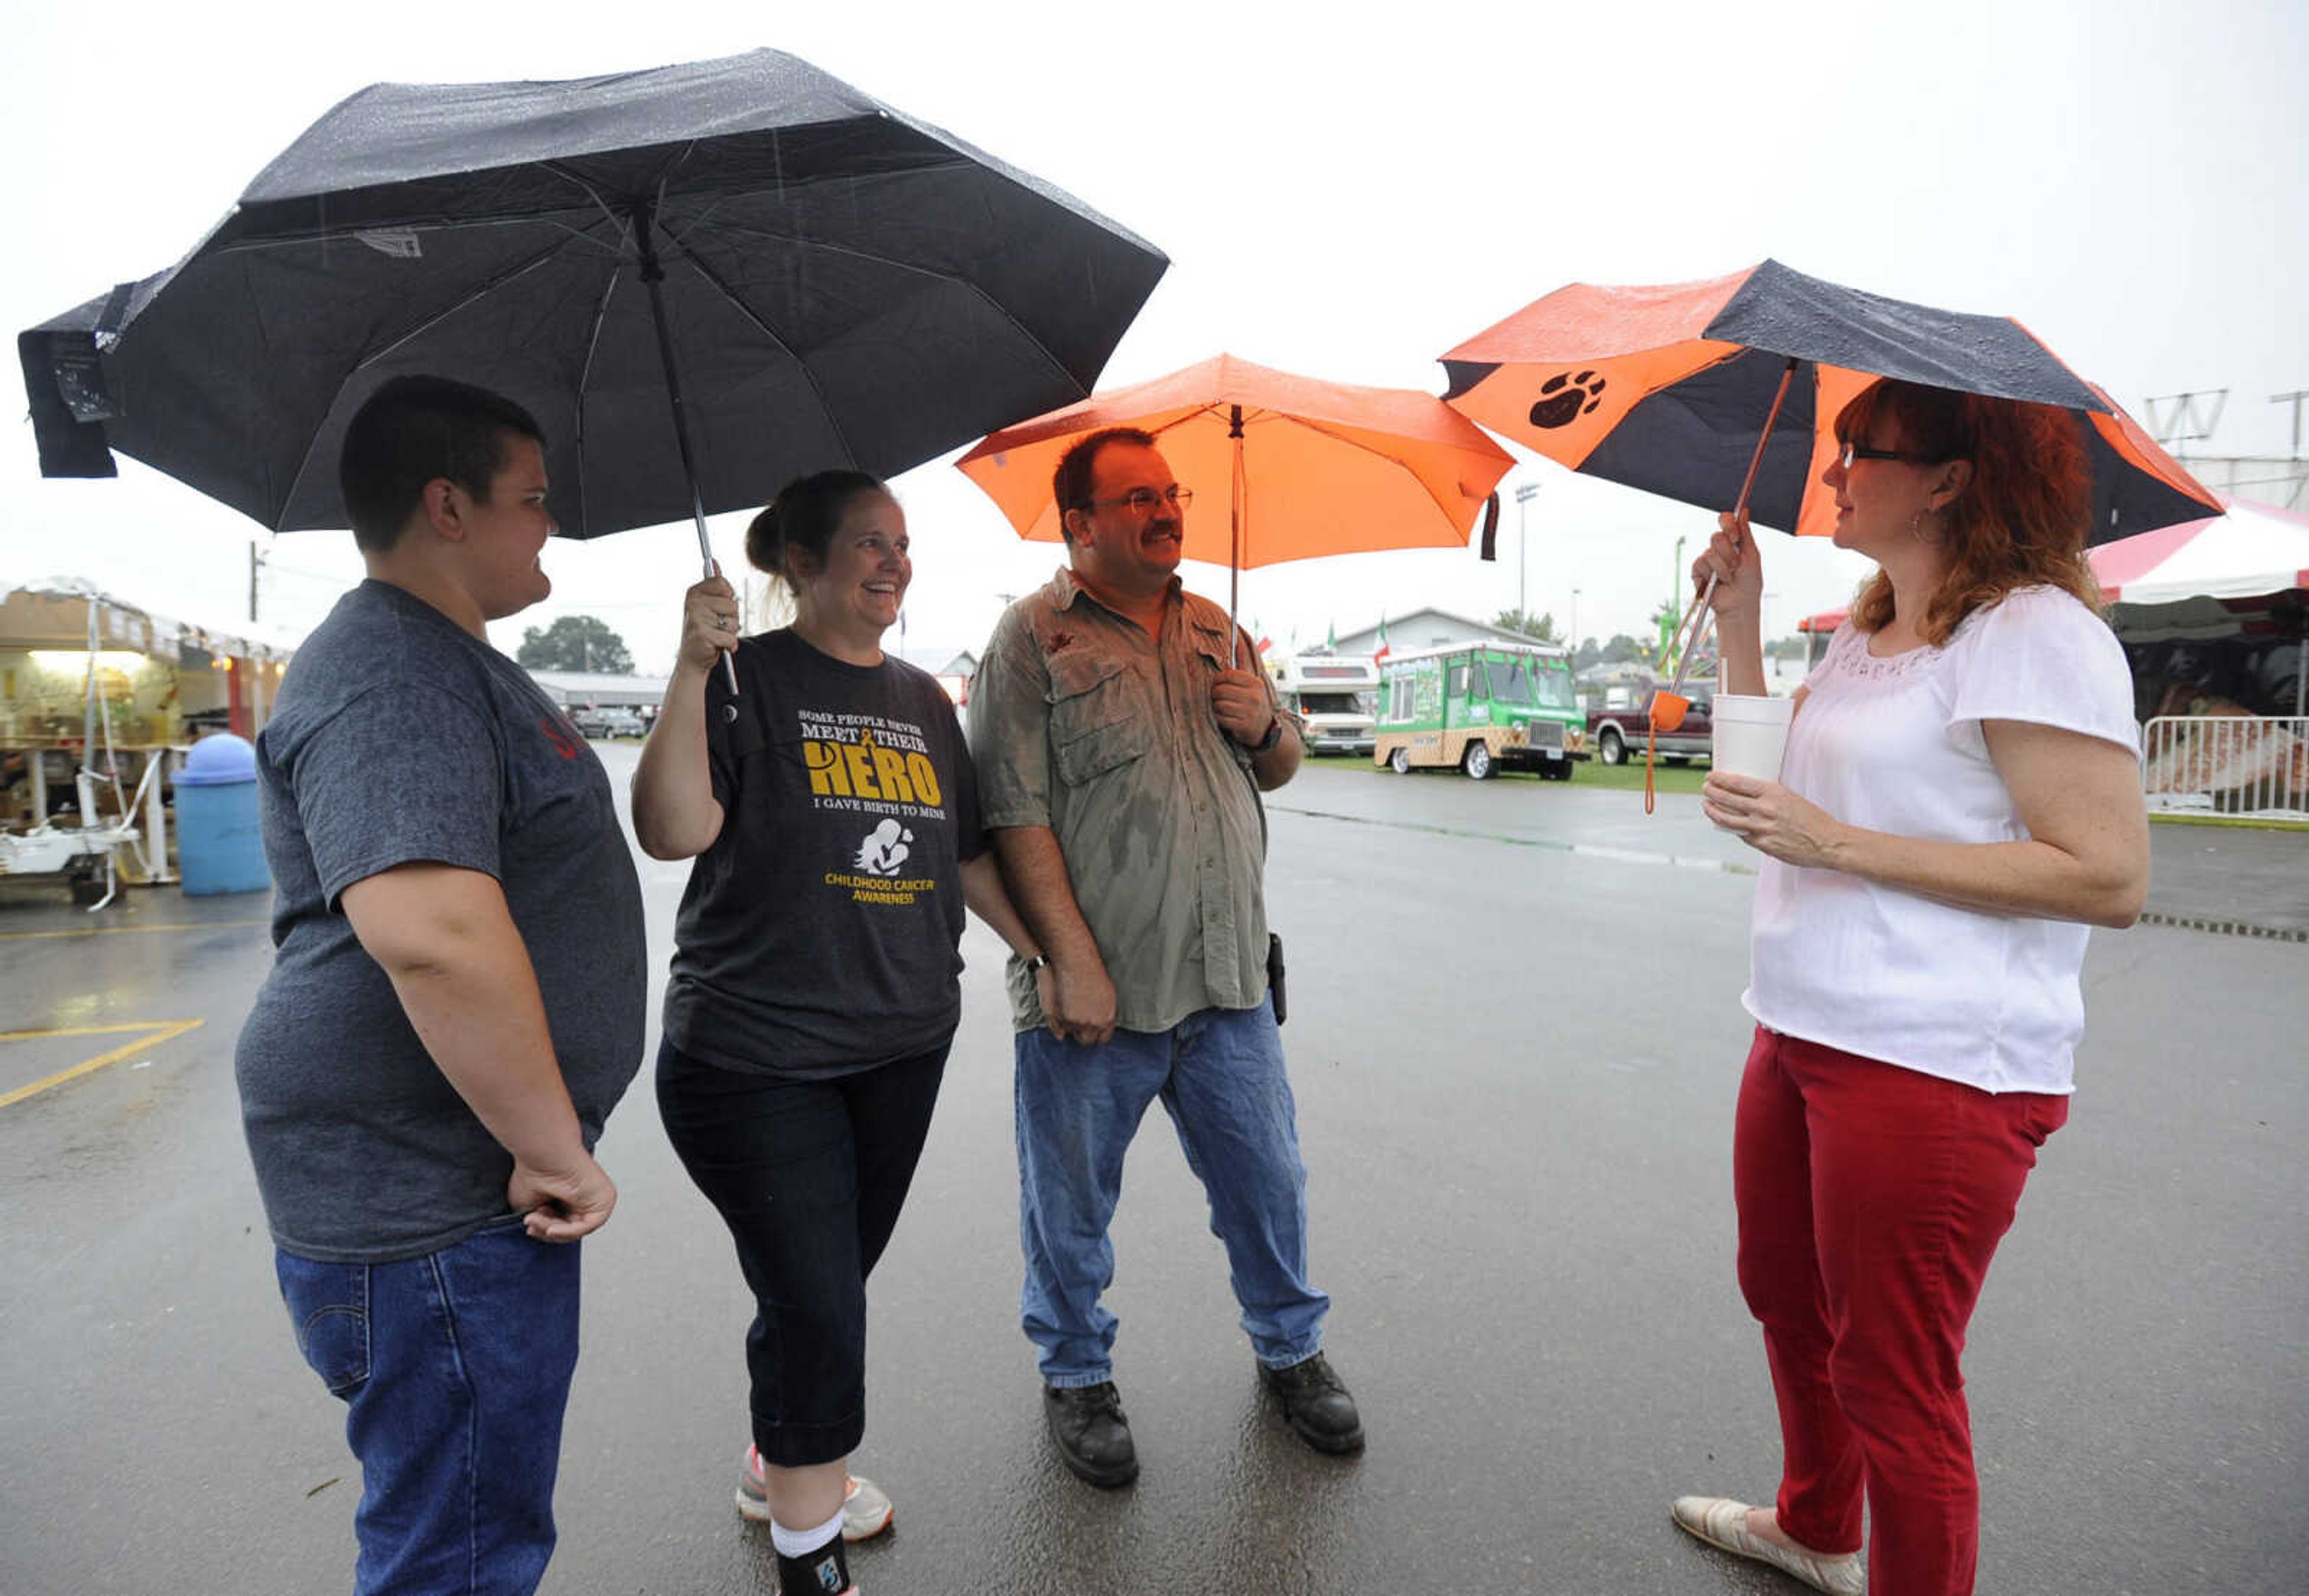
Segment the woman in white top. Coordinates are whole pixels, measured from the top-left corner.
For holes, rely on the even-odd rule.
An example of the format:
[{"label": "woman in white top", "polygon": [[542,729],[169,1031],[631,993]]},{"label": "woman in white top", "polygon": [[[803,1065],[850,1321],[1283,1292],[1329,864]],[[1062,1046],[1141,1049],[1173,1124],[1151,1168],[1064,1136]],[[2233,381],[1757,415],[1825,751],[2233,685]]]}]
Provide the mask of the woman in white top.
[{"label": "woman in white top", "polygon": [[[1959,1363],[1967,1320],[2041,1141],[2063,1123],[2082,1014],[2079,975],[2089,924],[2127,926],[2140,912],[2149,868],[2130,677],[2082,551],[2090,506],[2089,470],[2078,425],[2061,411],[1886,380],[1860,394],[1837,421],[1844,449],[1821,476],[1838,506],[1835,541],[1880,563],[1798,699],[1780,781],[1711,772],[1704,811],[1761,853],[1745,1005],[1758,1022],[1737,1107],[1734,1153],[1741,1288],[1763,1331],[1783,1427],[1784,1474],[1774,1506],[1688,1496],[1673,1505],[1676,1523],[1715,1545],[1774,1564],[1821,1591],[1956,1596],[1973,1591],[1979,1503]],[[1761,694],[1760,557],[1744,520],[1727,516],[1692,577],[1716,578],[1724,691]],[[1864,1497],[1871,1532],[1867,1574],[1860,1560]]]}]

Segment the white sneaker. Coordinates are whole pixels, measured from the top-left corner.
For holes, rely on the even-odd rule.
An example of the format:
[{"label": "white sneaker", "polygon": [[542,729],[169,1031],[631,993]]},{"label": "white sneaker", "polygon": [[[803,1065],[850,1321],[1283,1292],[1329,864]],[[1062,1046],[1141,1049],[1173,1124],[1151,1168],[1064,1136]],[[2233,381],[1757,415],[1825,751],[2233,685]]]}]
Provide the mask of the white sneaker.
[{"label": "white sneaker", "polygon": [[1749,1505],[1722,1497],[1684,1496],[1672,1504],[1672,1520],[1678,1527],[1717,1548],[1769,1565],[1829,1596],[1865,1596],[1865,1568],[1858,1553],[1832,1556],[1789,1548],[1753,1535],[1748,1528]]},{"label": "white sneaker", "polygon": [[[895,1507],[888,1495],[869,1479],[850,1476],[843,1506],[843,1540],[853,1543],[871,1539],[888,1530],[895,1518]],[[744,1458],[735,1499],[739,1512],[751,1522],[770,1522],[773,1516],[767,1498],[765,1475],[757,1450],[749,1444]]]}]

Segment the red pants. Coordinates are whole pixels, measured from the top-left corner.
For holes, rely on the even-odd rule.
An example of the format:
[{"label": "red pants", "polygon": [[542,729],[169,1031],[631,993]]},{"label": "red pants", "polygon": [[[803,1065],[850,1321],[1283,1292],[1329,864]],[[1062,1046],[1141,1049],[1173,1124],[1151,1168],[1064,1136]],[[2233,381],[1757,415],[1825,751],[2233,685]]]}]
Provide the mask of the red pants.
[{"label": "red pants", "polygon": [[1734,1173],[1742,1291],[1763,1330],[1784,1436],[1784,1476],[1777,1500],[1779,1526],[1801,1544],[1832,1554],[1861,1548],[1864,1492],[1872,1524],[1868,1581],[1873,1596],[1966,1596],[1974,1590],[1979,1497],[1959,1363],[1966,1331],[1995,1247],[2010,1226],[2038,1145],[2067,1118],[2065,1096],[1994,1094],[1757,1028],[1735,1116]]}]

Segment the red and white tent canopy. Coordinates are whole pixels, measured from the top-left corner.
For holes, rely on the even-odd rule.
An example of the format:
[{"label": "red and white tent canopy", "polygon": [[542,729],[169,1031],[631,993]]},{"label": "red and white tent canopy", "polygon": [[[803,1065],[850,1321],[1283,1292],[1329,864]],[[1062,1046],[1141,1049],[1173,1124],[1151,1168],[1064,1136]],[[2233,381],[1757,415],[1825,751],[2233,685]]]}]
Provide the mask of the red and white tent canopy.
[{"label": "red and white tent canopy", "polygon": [[2107,598],[2136,605],[2163,603],[2192,597],[2237,598],[2309,587],[2309,516],[2260,503],[2221,496],[2228,512],[2219,516],[2184,523],[2106,544],[2091,551],[2091,561]]},{"label": "red and white tent canopy", "polygon": [[[2088,555],[2108,600],[2134,605],[2163,604],[2201,596],[2218,599],[2253,597],[2294,589],[2309,590],[2309,516],[2269,505],[2221,496],[2227,509],[2223,516],[2179,524],[2097,546]],[[1847,613],[1840,609],[1806,618],[1798,628],[1806,632],[1831,632]]]}]

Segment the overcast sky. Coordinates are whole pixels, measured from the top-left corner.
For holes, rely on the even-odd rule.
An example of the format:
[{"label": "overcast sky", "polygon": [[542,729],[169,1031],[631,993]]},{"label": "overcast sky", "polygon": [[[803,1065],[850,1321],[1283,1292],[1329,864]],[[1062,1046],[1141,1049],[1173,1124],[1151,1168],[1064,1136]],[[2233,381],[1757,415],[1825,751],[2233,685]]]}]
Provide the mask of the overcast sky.
[{"label": "overcast sky", "polygon": [[[2231,397],[2209,453],[2286,452],[2291,413],[2267,396],[2309,386],[2309,209],[2299,202],[2309,142],[2309,8],[2294,0],[1807,5],[1453,4],[1310,13],[1302,6],[881,4],[480,6],[421,0],[350,7],[241,1],[68,6],[6,0],[0,145],[11,203],[0,302],[13,330],[173,263],[226,211],[247,180],[328,107],[370,82],[566,78],[777,47],[1067,188],[1166,250],[1174,264],[1106,369],[1107,386],[1147,379],[1219,351],[1336,380],[1440,391],[1440,352],[1566,282],[1662,282],[1719,275],[1769,257],[1849,285],[1960,310],[2011,314],[2140,415],[2149,396],[2227,387]],[[1669,589],[1675,536],[1708,532],[1711,516],[1518,455],[1496,566],[1462,551],[1364,555],[1247,572],[1242,614],[1287,646],[1429,603],[1484,617],[1518,603],[1517,484],[1541,485],[1528,516],[1528,603],[1590,636],[1637,630]],[[359,573],[347,533],[272,534],[125,458],[117,481],[41,482],[20,393],[0,467],[0,582],[76,575],[183,620],[225,628],[245,620],[250,539],[267,558],[260,610],[268,630],[297,635]],[[898,479],[917,551],[908,644],[977,646],[1010,594],[1047,579],[1057,551],[1024,543],[944,460]],[[502,646],[558,613],[599,613],[653,670],[669,656],[696,549],[687,524],[549,549],[554,599],[492,633]],[[1771,629],[1843,601],[1865,567],[1824,545],[1765,537]],[[742,516],[713,523],[725,567],[741,566]],[[1189,566],[1189,585],[1224,601],[1224,568]]]}]

